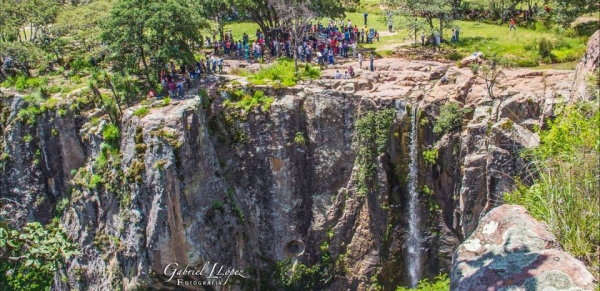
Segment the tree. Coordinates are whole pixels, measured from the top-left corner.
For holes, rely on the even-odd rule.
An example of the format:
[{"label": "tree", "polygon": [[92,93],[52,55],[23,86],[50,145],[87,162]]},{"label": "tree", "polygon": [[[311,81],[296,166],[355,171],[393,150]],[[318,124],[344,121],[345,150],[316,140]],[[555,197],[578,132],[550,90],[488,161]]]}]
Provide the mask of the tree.
[{"label": "tree", "polygon": [[151,56],[154,60],[153,64],[157,77],[159,66],[171,60],[175,60],[182,64],[194,62],[194,57],[191,49],[193,45],[201,40],[200,30],[209,25],[192,10],[192,4],[186,0],[167,0],[163,1],[141,0],[119,0],[113,7],[110,18],[102,24],[102,30],[101,39],[108,44],[113,54],[113,58],[120,69],[139,74],[139,63],[143,64],[141,73],[146,77],[147,82],[150,82],[150,67],[148,63]]},{"label": "tree", "polygon": [[24,17],[21,11],[14,1],[0,1],[0,33],[2,41],[15,41],[20,38],[19,30],[22,25],[24,21]]},{"label": "tree", "polygon": [[[390,0],[386,9],[393,14],[402,15],[409,17],[419,17],[424,19],[429,28],[430,33],[438,32],[442,37],[444,27],[450,24],[452,17],[452,9],[451,0]],[[418,22],[415,21],[401,21],[399,24],[413,31]]]},{"label": "tree", "polygon": [[48,35],[48,43],[50,50],[54,53],[61,52],[64,47],[60,42],[66,42],[60,38],[73,39],[70,43],[72,47],[78,51],[77,54],[88,54],[93,57],[100,58],[104,53],[106,46],[102,45],[100,36],[102,31],[99,25],[107,20],[110,14],[112,4],[110,0],[97,0],[86,5],[82,5],[65,10],[57,16],[56,22],[50,29],[50,35]]},{"label": "tree", "polygon": [[[489,64],[477,65],[479,64],[472,65],[471,68],[474,74],[483,79],[485,84],[486,90],[489,96],[492,100],[496,99],[494,89],[498,82],[498,79],[503,77],[506,75],[498,65],[499,59],[494,55],[489,62]],[[496,112],[496,123],[499,118],[500,107],[505,99],[501,99]]]},{"label": "tree", "polygon": [[14,70],[19,71],[27,77],[31,76],[30,70],[32,66],[39,63],[43,58],[44,52],[33,44],[28,42],[18,43],[20,42],[2,42],[0,45],[0,56],[6,56],[12,58],[12,64],[11,68]]},{"label": "tree", "polygon": [[[275,7],[281,0],[209,0],[207,5],[203,3],[203,16],[213,20],[215,15],[221,15],[232,10],[233,6],[239,14],[247,17],[253,22],[257,24],[269,41],[268,33],[272,29],[282,25],[282,21],[290,17],[283,15]],[[304,5],[317,17],[329,17],[334,18],[345,16],[345,7],[352,3],[359,3],[359,0],[322,0],[318,1],[300,0],[288,2],[294,5]]]},{"label": "tree", "polygon": [[584,14],[598,11],[600,7],[597,1],[593,0],[551,0],[549,4],[548,4],[551,10],[551,16],[553,20],[560,24],[564,27],[568,27],[580,16]]},{"label": "tree", "polygon": [[57,273],[64,273],[63,266],[66,260],[79,253],[76,245],[70,242],[65,232],[54,223],[44,227],[38,222],[29,223],[19,230],[11,229],[5,224],[0,224],[0,275],[0,286],[3,286],[2,290],[49,290],[53,279]]},{"label": "tree", "polygon": [[291,35],[293,45],[295,69],[296,77],[299,77],[298,57],[298,46],[302,44],[303,38],[309,34],[310,30],[310,25],[315,16],[309,4],[301,0],[276,0],[273,5],[274,11],[276,11],[278,15],[282,15],[280,21],[283,26],[288,28]]},{"label": "tree", "polygon": [[399,25],[400,27],[404,27],[408,29],[409,31],[413,32],[414,38],[414,43],[416,47],[417,43],[417,33],[422,30],[426,29],[426,24],[423,19],[416,17],[408,17],[404,18],[400,18]]},{"label": "tree", "polygon": [[[29,25],[30,31],[29,40],[33,41],[37,39],[38,31],[46,34],[50,24],[54,23],[57,16],[61,8],[60,4],[55,0],[25,0],[18,2],[18,8],[24,17],[24,22]],[[26,37],[26,29],[23,30]]]}]

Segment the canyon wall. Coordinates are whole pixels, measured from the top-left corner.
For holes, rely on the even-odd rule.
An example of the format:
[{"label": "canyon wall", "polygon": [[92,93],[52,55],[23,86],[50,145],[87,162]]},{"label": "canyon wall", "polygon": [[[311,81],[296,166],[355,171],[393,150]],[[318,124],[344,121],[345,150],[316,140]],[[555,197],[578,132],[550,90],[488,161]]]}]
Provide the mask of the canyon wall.
[{"label": "canyon wall", "polygon": [[[29,105],[23,96],[11,95],[2,99],[2,166],[0,174],[2,209],[14,227],[32,220],[48,222],[56,216],[71,238],[81,246],[81,252],[62,269],[68,280],[55,282],[58,290],[188,290],[251,290],[280,288],[276,275],[285,260],[315,268],[311,290],[369,290],[370,285],[393,291],[397,285],[409,285],[406,242],[408,221],[408,170],[412,111],[417,110],[418,185],[422,267],[416,271],[422,279],[451,272],[452,256],[458,245],[474,232],[481,217],[503,202],[503,193],[512,189],[524,166],[518,152],[540,142],[534,130],[554,115],[555,109],[571,100],[575,71],[503,69],[491,97],[482,76],[448,63],[383,59],[376,61],[377,72],[357,70],[357,79],[333,80],[333,70],[326,70],[320,80],[303,82],[291,88],[248,85],[244,77],[222,76],[206,79],[188,100],[154,103],[148,115],[138,116],[133,112],[141,105],[123,110],[119,140],[110,145],[101,132],[109,123],[103,113],[73,99],[86,96],[82,89],[79,96],[54,96],[62,102],[29,120],[18,113]],[[201,265],[211,262],[244,270],[245,278],[234,276],[226,287],[178,286],[164,271],[170,263]],[[438,134],[432,132],[442,105],[454,101],[465,113],[461,128]],[[274,102],[244,107],[230,101],[239,92],[251,95],[260,89]],[[187,275],[184,280],[206,280],[206,276]],[[424,158],[423,151],[438,152],[434,158]],[[444,74],[449,82],[439,82]]]}]

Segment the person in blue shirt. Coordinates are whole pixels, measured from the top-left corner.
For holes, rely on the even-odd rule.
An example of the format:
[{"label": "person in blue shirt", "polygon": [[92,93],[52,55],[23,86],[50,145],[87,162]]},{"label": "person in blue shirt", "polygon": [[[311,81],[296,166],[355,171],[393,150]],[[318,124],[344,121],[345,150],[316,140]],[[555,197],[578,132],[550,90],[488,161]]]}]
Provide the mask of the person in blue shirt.
[{"label": "person in blue shirt", "polygon": [[184,97],[184,83],[183,79],[180,79],[176,86],[177,86],[178,96],[176,96],[180,99],[183,99]]},{"label": "person in blue shirt", "polygon": [[364,25],[367,25],[367,21],[368,13],[364,13]]}]

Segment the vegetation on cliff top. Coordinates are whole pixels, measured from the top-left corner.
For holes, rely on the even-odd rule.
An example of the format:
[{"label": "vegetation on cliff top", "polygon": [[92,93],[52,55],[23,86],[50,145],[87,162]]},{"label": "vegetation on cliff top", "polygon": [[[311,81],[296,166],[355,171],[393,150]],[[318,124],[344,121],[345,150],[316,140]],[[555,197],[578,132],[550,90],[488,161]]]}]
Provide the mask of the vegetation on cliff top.
[{"label": "vegetation on cliff top", "polygon": [[275,63],[264,67],[256,73],[248,75],[249,81],[256,85],[263,85],[276,82],[284,86],[295,86],[297,82],[303,79],[316,79],[320,77],[320,71],[319,67],[311,66],[307,64],[299,70],[299,76],[295,76],[295,69],[293,60],[286,58],[279,60]]},{"label": "vegetation on cliff top", "polygon": [[600,149],[600,114],[597,101],[589,102],[566,107],[557,119],[549,124],[548,129],[540,131],[540,147],[524,152],[524,157],[530,161],[530,173],[533,180],[530,185],[522,184],[518,190],[505,195],[505,200],[509,203],[522,204],[538,220],[546,222],[565,250],[586,263],[597,280],[600,274],[598,257],[600,256],[600,182],[600,166],[598,157]]}]

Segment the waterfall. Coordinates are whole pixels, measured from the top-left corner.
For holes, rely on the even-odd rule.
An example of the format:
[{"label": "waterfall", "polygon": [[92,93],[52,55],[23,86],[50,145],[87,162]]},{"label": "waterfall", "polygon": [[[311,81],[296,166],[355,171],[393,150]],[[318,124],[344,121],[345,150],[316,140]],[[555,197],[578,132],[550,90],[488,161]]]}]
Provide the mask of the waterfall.
[{"label": "waterfall", "polygon": [[418,148],[418,131],[417,110],[416,106],[413,110],[411,125],[410,144],[409,152],[410,158],[408,187],[409,193],[409,199],[408,203],[409,211],[409,233],[407,243],[408,252],[407,261],[407,266],[409,271],[410,287],[416,287],[420,278],[421,262],[420,252],[421,248],[420,219],[418,211]]}]

